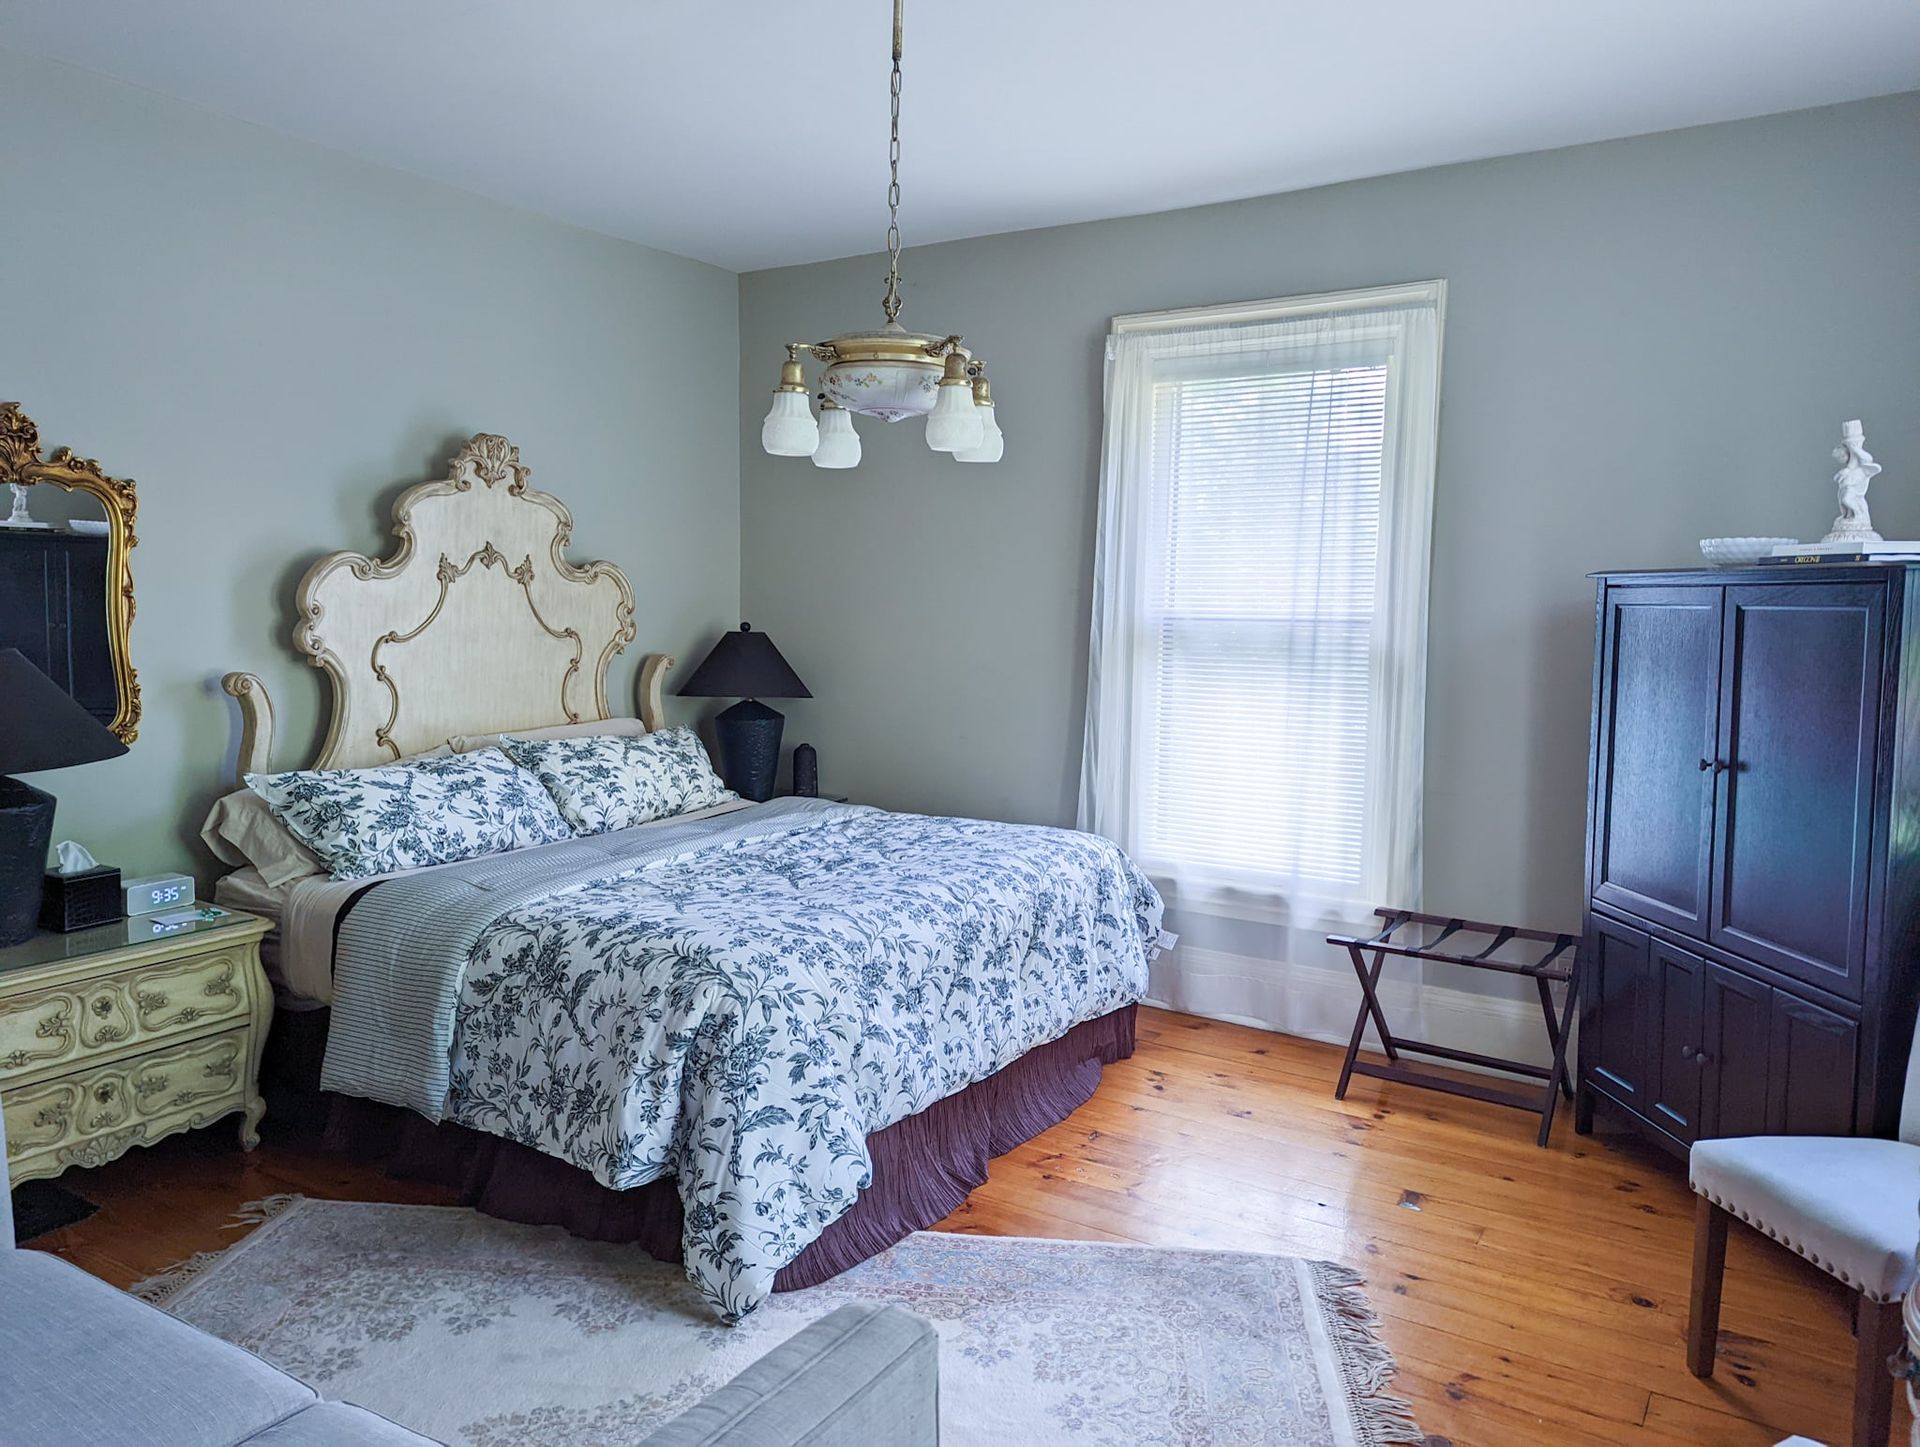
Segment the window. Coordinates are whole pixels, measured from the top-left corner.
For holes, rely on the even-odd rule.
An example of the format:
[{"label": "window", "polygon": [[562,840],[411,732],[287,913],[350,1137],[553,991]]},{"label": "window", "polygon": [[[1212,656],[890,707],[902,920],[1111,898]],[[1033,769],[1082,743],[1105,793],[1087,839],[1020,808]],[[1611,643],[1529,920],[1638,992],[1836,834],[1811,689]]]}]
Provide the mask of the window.
[{"label": "window", "polygon": [[1111,342],[1082,823],[1116,837],[1178,897],[1275,898],[1359,907],[1416,901],[1425,617],[1442,285],[1118,320]]},{"label": "window", "polygon": [[1360,888],[1369,713],[1369,667],[1377,551],[1386,365],[1280,371],[1268,364],[1256,372],[1155,381],[1154,392],[1153,511],[1142,644],[1147,651],[1149,749],[1141,760],[1145,857],[1311,881],[1346,894]]}]

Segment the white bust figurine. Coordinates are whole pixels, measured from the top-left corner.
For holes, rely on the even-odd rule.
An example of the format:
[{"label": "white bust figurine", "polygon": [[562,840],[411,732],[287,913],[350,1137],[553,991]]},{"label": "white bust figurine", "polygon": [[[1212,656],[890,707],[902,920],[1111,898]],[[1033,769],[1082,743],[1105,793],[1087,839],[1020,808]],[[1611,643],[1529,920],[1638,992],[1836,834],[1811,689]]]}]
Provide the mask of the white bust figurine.
[{"label": "white bust figurine", "polygon": [[1882,469],[1865,448],[1862,421],[1855,419],[1843,423],[1843,443],[1832,451],[1833,459],[1844,464],[1834,476],[1840,511],[1829,533],[1822,541],[1826,543],[1872,543],[1881,541],[1881,535],[1872,527],[1866,496],[1870,482]]}]

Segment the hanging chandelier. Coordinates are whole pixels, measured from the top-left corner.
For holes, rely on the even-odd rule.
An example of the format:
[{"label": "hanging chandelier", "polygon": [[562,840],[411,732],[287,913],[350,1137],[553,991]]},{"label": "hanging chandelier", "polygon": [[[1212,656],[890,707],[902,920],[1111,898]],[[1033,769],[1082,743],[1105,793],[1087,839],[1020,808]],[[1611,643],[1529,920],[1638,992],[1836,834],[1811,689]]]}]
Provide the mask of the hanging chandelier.
[{"label": "hanging chandelier", "polygon": [[[983,363],[955,336],[908,332],[899,323],[899,187],[902,14],[904,0],[895,0],[892,43],[889,220],[886,241],[889,265],[883,302],[884,327],[842,334],[824,342],[789,342],[772,405],[761,430],[764,451],[775,456],[808,456],[820,468],[852,468],[860,461],[861,445],[851,415],[875,416],[889,422],[925,414],[928,447],[964,462],[998,462],[1005,449]],[[812,415],[801,353],[825,364],[818,383],[819,417]]]}]

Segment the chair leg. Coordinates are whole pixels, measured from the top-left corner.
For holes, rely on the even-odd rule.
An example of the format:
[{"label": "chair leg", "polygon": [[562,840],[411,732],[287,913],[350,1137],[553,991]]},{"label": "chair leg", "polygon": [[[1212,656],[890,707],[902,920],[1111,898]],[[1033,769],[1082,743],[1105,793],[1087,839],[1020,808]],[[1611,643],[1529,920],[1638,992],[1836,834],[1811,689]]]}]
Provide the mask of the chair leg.
[{"label": "chair leg", "polygon": [[1863,1297],[1858,1300],[1856,1366],[1853,1412],[1853,1447],[1887,1447],[1891,1430],[1894,1382],[1887,1366],[1888,1359],[1900,1346],[1903,1338],[1902,1303],[1898,1300],[1885,1303],[1870,1302]]},{"label": "chair leg", "polygon": [[1701,1195],[1697,1200],[1692,1286],[1688,1336],[1688,1368],[1695,1376],[1706,1379],[1712,1375],[1715,1361],[1728,1223],[1732,1217]]}]

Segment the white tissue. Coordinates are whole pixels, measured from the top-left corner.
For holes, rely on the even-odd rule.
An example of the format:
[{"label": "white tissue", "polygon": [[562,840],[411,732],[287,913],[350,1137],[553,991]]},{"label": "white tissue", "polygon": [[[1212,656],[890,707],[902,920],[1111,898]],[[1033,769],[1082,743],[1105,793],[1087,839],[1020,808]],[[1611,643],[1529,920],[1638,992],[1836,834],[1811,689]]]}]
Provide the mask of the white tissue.
[{"label": "white tissue", "polygon": [[61,841],[55,848],[59,862],[57,872],[63,875],[72,874],[97,867],[97,860],[85,847],[74,841]]}]

